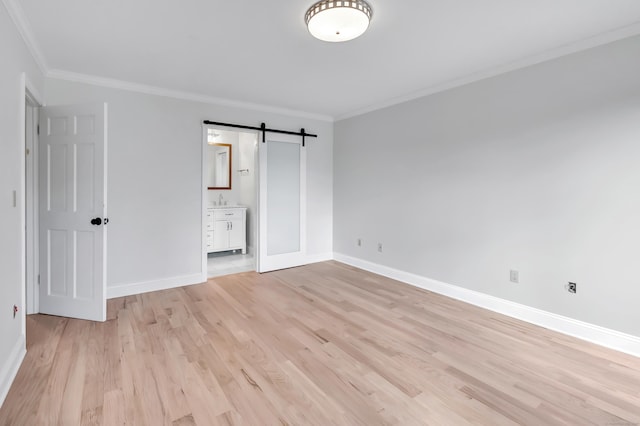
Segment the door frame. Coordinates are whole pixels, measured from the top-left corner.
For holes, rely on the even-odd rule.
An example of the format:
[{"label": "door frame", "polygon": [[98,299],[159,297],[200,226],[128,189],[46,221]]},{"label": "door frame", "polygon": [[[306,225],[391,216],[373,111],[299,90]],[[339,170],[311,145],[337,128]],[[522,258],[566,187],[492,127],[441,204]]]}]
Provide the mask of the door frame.
[{"label": "door frame", "polygon": [[[21,275],[22,301],[23,312],[21,316],[22,320],[22,333],[26,334],[26,314],[39,313],[39,293],[37,283],[37,277],[39,273],[38,256],[39,249],[38,230],[39,226],[38,211],[38,186],[37,163],[38,157],[37,142],[38,108],[45,105],[43,99],[36,87],[24,71],[20,77],[20,118],[19,122],[20,130],[20,174],[21,178],[19,204],[20,209],[21,249],[22,256]],[[33,146],[28,156],[26,152],[28,145],[27,137],[32,137]],[[31,114],[31,126],[27,129],[28,121],[27,107]],[[26,167],[28,161],[31,167]],[[29,198],[31,202],[27,202]]]},{"label": "door frame", "polygon": [[[265,213],[264,206],[261,206],[261,194],[266,184],[263,180],[261,164],[262,151],[266,148],[264,143],[258,142],[254,155],[254,162],[255,172],[254,176],[255,184],[255,201],[256,211],[253,217],[253,221],[255,236],[254,268],[255,272],[267,271],[297,266],[309,263],[307,256],[307,197],[306,193],[307,171],[306,167],[307,163],[303,141],[301,139],[303,160],[301,160],[301,170],[300,183],[305,189],[301,194],[300,228],[300,246],[299,257],[301,261],[292,266],[290,260],[282,263],[283,259],[274,259],[272,264],[277,266],[273,268],[265,267],[260,263],[261,251],[263,250],[261,242],[264,238],[261,219]],[[205,283],[208,279],[208,261],[206,241],[208,195],[208,187],[206,179],[208,169],[207,158],[207,145],[208,129],[214,129],[222,131],[228,131],[227,127],[222,128],[216,125],[203,123],[201,138],[201,181],[202,194],[201,203],[201,281]],[[261,140],[261,130],[235,130],[236,132],[254,134],[257,141]],[[267,131],[276,140],[280,137],[288,139],[288,135],[284,135],[280,131],[271,132]]]},{"label": "door frame", "polygon": [[[205,283],[208,279],[208,256],[206,244],[206,237],[208,198],[208,185],[206,181],[208,168],[207,159],[207,145],[208,129],[213,129],[223,131],[229,131],[228,128],[212,125],[202,124],[201,147],[201,185],[202,189],[201,208],[201,251],[202,255],[201,272],[201,281]],[[252,229],[255,234],[254,270],[257,271],[258,266],[259,232],[258,228],[260,211],[259,206],[260,181],[259,164],[259,151],[260,147],[258,146],[254,154],[254,166],[256,170],[254,174],[255,186],[255,199],[256,211],[253,215]],[[256,141],[259,141],[260,132],[253,130],[233,130],[234,132],[241,133],[255,134]],[[229,173],[233,174],[233,164]]]}]

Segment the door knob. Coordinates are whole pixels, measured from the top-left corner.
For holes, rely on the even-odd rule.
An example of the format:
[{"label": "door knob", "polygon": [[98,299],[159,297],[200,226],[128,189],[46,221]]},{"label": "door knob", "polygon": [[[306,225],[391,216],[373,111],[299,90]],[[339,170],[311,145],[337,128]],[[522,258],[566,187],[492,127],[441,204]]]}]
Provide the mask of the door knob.
[{"label": "door knob", "polygon": [[102,223],[102,219],[98,217],[91,220],[90,223],[93,225],[101,225]]}]

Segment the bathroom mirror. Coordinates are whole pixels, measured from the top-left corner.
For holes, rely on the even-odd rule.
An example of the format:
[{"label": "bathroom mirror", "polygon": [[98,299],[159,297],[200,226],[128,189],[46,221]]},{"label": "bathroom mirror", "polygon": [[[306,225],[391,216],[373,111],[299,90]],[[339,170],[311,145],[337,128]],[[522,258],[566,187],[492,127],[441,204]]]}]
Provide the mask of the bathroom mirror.
[{"label": "bathroom mirror", "polygon": [[209,143],[207,146],[207,161],[208,167],[207,180],[208,190],[231,190],[231,184],[232,146],[231,144],[218,143]]}]

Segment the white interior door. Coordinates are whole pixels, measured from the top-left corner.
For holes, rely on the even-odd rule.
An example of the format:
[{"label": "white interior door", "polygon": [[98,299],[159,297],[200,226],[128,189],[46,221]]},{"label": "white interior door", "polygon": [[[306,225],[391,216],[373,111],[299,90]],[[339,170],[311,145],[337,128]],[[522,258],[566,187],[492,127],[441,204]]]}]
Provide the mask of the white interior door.
[{"label": "white interior door", "polygon": [[39,162],[40,282],[40,313],[100,321],[106,320],[106,224],[107,220],[106,189],[107,104],[102,104],[45,107],[40,110]]},{"label": "white interior door", "polygon": [[306,264],[306,153],[301,137],[267,132],[265,143],[259,143],[259,229],[258,272],[264,272]]}]

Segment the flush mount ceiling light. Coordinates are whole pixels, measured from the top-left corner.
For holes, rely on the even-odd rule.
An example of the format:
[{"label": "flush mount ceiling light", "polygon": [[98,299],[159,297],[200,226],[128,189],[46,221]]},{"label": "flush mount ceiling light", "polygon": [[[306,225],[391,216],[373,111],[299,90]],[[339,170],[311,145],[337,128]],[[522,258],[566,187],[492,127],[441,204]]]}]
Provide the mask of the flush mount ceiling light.
[{"label": "flush mount ceiling light", "polygon": [[322,0],[317,2],[309,8],[305,15],[305,21],[309,31],[313,36],[321,40],[331,42],[341,42],[354,39],[363,34],[368,28],[372,15],[372,9],[370,5],[363,0]]}]

